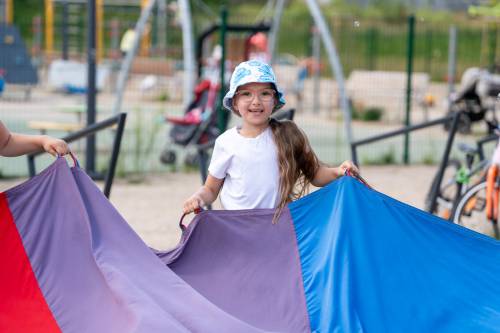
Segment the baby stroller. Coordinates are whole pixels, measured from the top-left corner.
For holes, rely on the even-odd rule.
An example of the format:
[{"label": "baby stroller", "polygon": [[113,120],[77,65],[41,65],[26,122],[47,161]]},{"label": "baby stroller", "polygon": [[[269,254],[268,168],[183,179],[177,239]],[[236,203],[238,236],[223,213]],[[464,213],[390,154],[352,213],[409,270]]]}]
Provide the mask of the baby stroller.
[{"label": "baby stroller", "polygon": [[[491,73],[486,70],[477,68],[469,68],[463,73],[459,89],[450,97],[450,105],[449,112],[462,112],[458,125],[458,131],[463,134],[470,134],[472,123],[485,119],[488,126],[488,132],[492,133],[498,123],[495,114],[495,101],[500,91],[500,75]],[[446,122],[445,129],[448,131],[450,124]]]},{"label": "baby stroller", "polygon": [[[160,161],[165,164],[175,164],[177,158],[175,150],[171,148],[171,143],[186,147],[190,145],[197,146],[203,145],[216,139],[220,132],[217,126],[217,119],[215,109],[216,98],[221,85],[207,80],[202,80],[195,88],[195,98],[187,108],[185,113],[182,117],[170,116],[165,117],[167,122],[173,125],[170,130],[169,135],[171,142],[162,152],[160,156]],[[198,164],[198,154],[196,152],[186,154],[185,160],[185,164],[193,166]]]}]

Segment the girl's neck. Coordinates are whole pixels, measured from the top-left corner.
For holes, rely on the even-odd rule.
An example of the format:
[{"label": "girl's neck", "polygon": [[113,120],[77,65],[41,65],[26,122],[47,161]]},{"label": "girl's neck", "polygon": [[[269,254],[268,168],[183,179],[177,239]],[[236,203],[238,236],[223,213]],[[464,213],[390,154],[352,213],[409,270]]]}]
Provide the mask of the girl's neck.
[{"label": "girl's neck", "polygon": [[248,124],[243,123],[241,127],[238,132],[244,137],[250,138],[254,138],[258,136],[266,130],[270,123],[266,123],[261,126],[256,126]]}]

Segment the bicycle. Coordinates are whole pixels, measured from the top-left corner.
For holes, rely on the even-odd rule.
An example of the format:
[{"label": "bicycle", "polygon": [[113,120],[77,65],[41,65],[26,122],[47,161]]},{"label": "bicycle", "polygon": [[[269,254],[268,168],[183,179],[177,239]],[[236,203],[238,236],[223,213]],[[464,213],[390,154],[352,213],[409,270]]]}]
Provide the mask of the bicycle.
[{"label": "bicycle", "polygon": [[[471,186],[480,182],[484,179],[485,171],[489,164],[489,160],[485,159],[482,150],[482,144],[487,141],[489,137],[485,137],[477,142],[477,148],[464,143],[458,145],[459,151],[465,154],[465,166],[457,159],[449,159],[443,175],[444,182],[441,184],[434,209],[431,213],[448,220],[452,217],[459,200]],[[429,192],[426,197],[426,206],[430,207],[430,200],[431,192],[435,184],[438,180],[438,174],[433,179]],[[476,155],[480,159],[476,164]]]},{"label": "bicycle", "polygon": [[[493,235],[497,240],[500,236],[500,232],[498,222],[498,216],[488,216],[485,210],[486,210],[488,198],[488,181],[483,181],[468,189],[458,202],[453,219],[453,222],[478,232],[488,235]],[[497,176],[496,183],[496,191],[498,190],[499,180]]]},{"label": "bicycle", "polygon": [[[498,215],[500,196],[500,176],[499,172],[500,158],[500,141],[498,143],[486,176],[482,181],[468,189],[461,197],[458,201],[453,218],[453,222],[484,234],[491,235],[498,239],[500,236],[500,232],[498,220]],[[497,103],[500,107],[500,95],[499,93]],[[500,135],[498,128],[495,134]]]}]

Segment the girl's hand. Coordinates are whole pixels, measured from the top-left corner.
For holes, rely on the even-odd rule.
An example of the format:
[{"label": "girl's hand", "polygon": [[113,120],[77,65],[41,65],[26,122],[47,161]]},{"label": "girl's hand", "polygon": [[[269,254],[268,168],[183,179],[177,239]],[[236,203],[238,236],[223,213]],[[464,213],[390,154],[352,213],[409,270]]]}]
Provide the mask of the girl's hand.
[{"label": "girl's hand", "polygon": [[350,170],[348,171],[355,175],[359,175],[359,170],[355,164],[351,161],[349,160],[345,160],[339,167],[339,169],[341,173],[341,176],[345,174],[346,170]]},{"label": "girl's hand", "polygon": [[185,201],[183,205],[183,212],[184,214],[188,214],[195,211],[196,210],[205,205],[205,204],[199,195],[195,194]]},{"label": "girl's hand", "polygon": [[48,136],[44,136],[42,139],[42,146],[44,150],[54,156],[60,155],[61,156],[68,154],[70,150],[66,142],[60,139],[53,138]]}]

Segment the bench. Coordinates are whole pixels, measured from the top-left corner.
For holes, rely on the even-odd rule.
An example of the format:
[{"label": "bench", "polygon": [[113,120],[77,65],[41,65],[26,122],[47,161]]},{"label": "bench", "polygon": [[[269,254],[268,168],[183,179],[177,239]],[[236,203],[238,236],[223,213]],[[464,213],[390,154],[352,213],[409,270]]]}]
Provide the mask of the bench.
[{"label": "bench", "polygon": [[28,121],[28,127],[32,129],[40,131],[42,135],[46,134],[48,130],[55,130],[59,131],[74,132],[84,127],[80,124],[76,123],[69,123],[49,121]]}]

